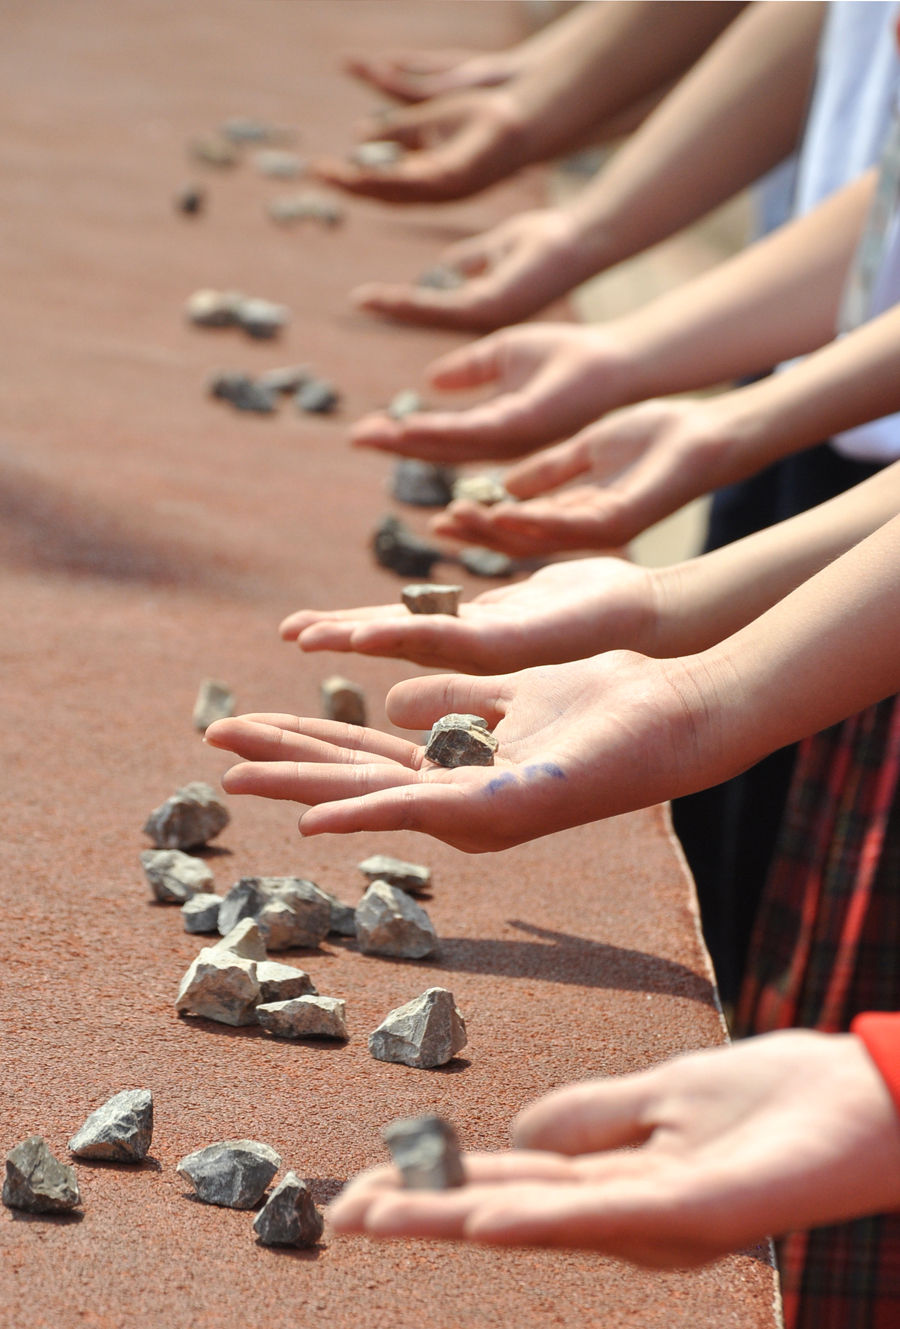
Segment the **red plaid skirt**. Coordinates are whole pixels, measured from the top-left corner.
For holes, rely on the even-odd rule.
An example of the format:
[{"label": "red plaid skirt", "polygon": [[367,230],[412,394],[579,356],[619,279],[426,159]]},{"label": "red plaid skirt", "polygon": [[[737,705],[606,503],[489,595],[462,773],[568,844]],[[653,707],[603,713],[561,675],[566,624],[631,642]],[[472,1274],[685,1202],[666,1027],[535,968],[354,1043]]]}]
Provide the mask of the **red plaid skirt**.
[{"label": "red plaid skirt", "polygon": [[[790,1027],[808,1027],[830,1032],[846,1031],[855,1015],[866,1010],[900,1011],[900,698],[891,698],[801,744],[776,854],[762,899],[736,1022],[739,1037]],[[787,1329],[900,1329],[900,1213],[788,1235],[777,1244]]]}]

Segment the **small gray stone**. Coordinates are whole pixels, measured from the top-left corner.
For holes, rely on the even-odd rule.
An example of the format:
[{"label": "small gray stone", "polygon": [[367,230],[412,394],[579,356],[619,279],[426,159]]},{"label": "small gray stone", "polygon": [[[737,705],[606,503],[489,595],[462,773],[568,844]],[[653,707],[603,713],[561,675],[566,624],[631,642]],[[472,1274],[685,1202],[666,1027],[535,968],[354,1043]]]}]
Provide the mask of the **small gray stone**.
[{"label": "small gray stone", "polygon": [[495,578],[505,578],[511,576],[514,570],[514,563],[505,553],[481,547],[472,546],[461,548],[458,556],[460,564],[470,573],[477,576]]},{"label": "small gray stone", "polygon": [[222,292],[210,289],[201,289],[191,295],[185,305],[185,313],[188,320],[197,326],[222,328],[235,325],[238,320],[238,309],[245,298],[239,291]]},{"label": "small gray stone", "polygon": [[220,896],[209,893],[197,893],[181,907],[184,930],[192,934],[217,933],[219,912],[222,901]]},{"label": "small gray stone", "polygon": [[413,458],[401,458],[395,463],[392,474],[390,492],[397,501],[426,508],[447,506],[452,497],[452,486],[455,475],[454,469]]},{"label": "small gray stone", "polygon": [[123,1162],[142,1161],[149,1151],[153,1130],[153,1101],[151,1090],[142,1089],[119,1092],[88,1116],[82,1127],[68,1142],[68,1149],[78,1157],[111,1160]]},{"label": "small gray stone", "polygon": [[325,679],[320,686],[320,693],[324,718],[344,723],[364,726],[366,722],[365,694],[360,686],[339,675],[334,675]]},{"label": "small gray stone", "polygon": [[506,489],[498,475],[489,472],[458,476],[453,485],[453,500],[469,501],[484,506],[491,506],[506,501],[511,501],[512,497]]},{"label": "small gray stone", "polygon": [[257,964],[257,978],[260,988],[259,1005],[285,1001],[304,995],[317,995],[316,989],[308,973],[297,968],[274,961],[267,960]]},{"label": "small gray stone", "polygon": [[240,155],[232,142],[222,134],[210,133],[194,139],[189,145],[190,155],[197,161],[204,165],[219,168],[229,168],[235,166],[240,159]]},{"label": "small gray stone", "polygon": [[444,558],[444,554],[415,535],[397,518],[391,514],[382,519],[373,535],[372,546],[376,561],[381,565],[405,576],[418,577],[428,577],[435,563]]},{"label": "small gray stone", "polygon": [[6,1158],[6,1173],[2,1191],[2,1201],[6,1206],[36,1213],[56,1213],[69,1211],[80,1205],[81,1201],[76,1175],[72,1167],[57,1160],[41,1136],[32,1136],[13,1147]]},{"label": "small gray stone", "polygon": [[224,936],[209,949],[213,951],[235,955],[247,960],[265,961],[267,957],[266,947],[260,929],[255,921],[249,917],[241,920]]},{"label": "small gray stone", "polygon": [[237,321],[246,333],[255,339],[271,339],[278,335],[290,320],[290,312],[287,307],[267,300],[256,298],[248,298],[240,303],[237,310]]},{"label": "small gray stone", "polygon": [[198,1199],[206,1203],[238,1209],[251,1209],[258,1203],[281,1164],[280,1156],[269,1146],[256,1141],[244,1139],[216,1142],[183,1158],[177,1165],[177,1172],[186,1175],[194,1186]]},{"label": "small gray stone", "polygon": [[399,392],[393,397],[387,408],[387,414],[395,420],[399,421],[412,414],[422,411],[423,403],[419,394],[415,390],[407,389]]},{"label": "small gray stone", "polygon": [[396,140],[385,139],[383,140],[370,140],[359,144],[350,152],[350,159],[354,164],[367,169],[378,169],[395,165],[404,155],[404,149]]},{"label": "small gray stone", "polygon": [[175,1005],[179,1014],[194,1015],[232,1026],[248,1025],[256,1022],[255,1008],[259,1000],[260,988],[256,973],[256,962],[244,959],[229,952],[221,952],[211,948],[204,948],[192,963],[181,982]]},{"label": "small gray stone", "polygon": [[192,722],[195,728],[202,733],[216,720],[231,717],[234,713],[234,695],[225,683],[207,678],[201,682],[192,715]]},{"label": "small gray stone", "polygon": [[433,1114],[424,1114],[420,1116],[396,1120],[383,1129],[382,1135],[407,1188],[421,1190],[442,1190],[464,1185],[465,1178],[456,1132],[449,1122]]},{"label": "small gray stone", "polygon": [[271,1194],[263,1207],[253,1221],[253,1229],[262,1245],[288,1245],[302,1248],[311,1247],[321,1238],[324,1227],[323,1220],[313,1201],[308,1185],[290,1170]]},{"label": "small gray stone", "polygon": [[268,897],[256,917],[267,949],[276,951],[294,948],[316,948],[327,934],[331,924],[331,910],[327,897],[313,882],[300,878],[260,878]]},{"label": "small gray stone", "polygon": [[295,179],[305,170],[305,163],[297,154],[286,150],[269,148],[254,153],[253,161],[256,168],[263,176],[279,179]]},{"label": "small gray stone", "polygon": [[317,995],[302,995],[290,1000],[280,1001],[258,1005],[256,1010],[257,1020],[262,1027],[274,1036],[284,1038],[328,1037],[346,1041],[349,1037],[345,1020],[345,1002],[341,999]]},{"label": "small gray stone", "polygon": [[294,394],[312,377],[312,371],[308,365],[295,365],[275,368],[264,372],[257,380],[258,384],[275,393],[289,395]]},{"label": "small gray stone", "polygon": [[454,616],[458,614],[459,598],[463,589],[460,585],[446,585],[435,583],[415,583],[404,587],[401,593],[402,602],[412,614],[444,614]]},{"label": "small gray stone", "polygon": [[457,269],[444,265],[435,265],[422,273],[417,280],[418,286],[441,290],[450,290],[457,289],[465,283],[466,277]]},{"label": "small gray stone", "polygon": [[310,379],[301,386],[294,399],[297,407],[301,412],[316,414],[330,414],[337,409],[340,399],[338,391],[333,384],[325,380]]},{"label": "small gray stone", "polygon": [[369,887],[356,909],[356,934],[360,949],[365,954],[377,954],[399,958],[418,959],[433,954],[437,947],[437,935],[426,912],[404,891],[384,881],[374,881]]},{"label": "small gray stone", "polygon": [[294,137],[291,131],[247,116],[233,116],[226,120],[221,127],[221,134],[234,143],[245,144],[255,144],[288,141]]},{"label": "small gray stone", "polygon": [[400,1063],[417,1068],[432,1068],[446,1063],[467,1045],[465,1022],[456,1007],[452,993],[445,989],[434,986],[420,996],[390,1012],[383,1022],[369,1037],[368,1044],[371,1055],[378,1060]]},{"label": "small gray stone", "polygon": [[452,768],[468,765],[488,766],[493,764],[494,754],[500,744],[487,727],[486,723],[481,717],[465,715],[449,714],[436,722],[432,728],[425,749],[425,757],[443,767]]},{"label": "small gray stone", "polygon": [[329,934],[344,936],[355,937],[355,910],[354,906],[346,904],[329,892],[319,888],[322,894],[327,898],[331,914],[330,919]]},{"label": "small gray stone", "polygon": [[146,850],[141,852],[140,859],[146,877],[157,900],[166,903],[183,903],[197,894],[205,891],[213,882],[213,873],[204,861],[174,848],[174,850]]},{"label": "small gray stone", "polygon": [[343,209],[335,199],[324,194],[311,191],[303,191],[297,194],[286,196],[271,200],[268,204],[266,210],[271,220],[280,225],[289,225],[300,222],[313,221],[327,228],[335,227],[342,222],[344,215]]},{"label": "small gray stone", "polygon": [[203,782],[192,782],[180,788],[150,814],[143,829],[158,848],[185,849],[205,844],[217,836],[230,820],[229,813],[210,786]]},{"label": "small gray stone", "polygon": [[263,878],[241,878],[228,892],[220,902],[218,922],[218,932],[224,937],[244,918],[255,919],[269,896],[262,884]]},{"label": "small gray stone", "polygon": [[225,401],[238,410],[263,414],[272,414],[277,408],[277,394],[271,389],[245,373],[228,371],[214,373],[209,382],[209,394],[215,398]]},{"label": "small gray stone", "polygon": [[177,211],[185,215],[197,215],[204,209],[206,201],[206,192],[203,187],[194,183],[188,183],[180,188],[177,192],[174,199],[174,205]]},{"label": "small gray stone", "polygon": [[358,868],[370,882],[377,880],[385,881],[409,894],[416,895],[431,888],[431,871],[428,867],[408,862],[383,854],[371,856],[357,864]]}]

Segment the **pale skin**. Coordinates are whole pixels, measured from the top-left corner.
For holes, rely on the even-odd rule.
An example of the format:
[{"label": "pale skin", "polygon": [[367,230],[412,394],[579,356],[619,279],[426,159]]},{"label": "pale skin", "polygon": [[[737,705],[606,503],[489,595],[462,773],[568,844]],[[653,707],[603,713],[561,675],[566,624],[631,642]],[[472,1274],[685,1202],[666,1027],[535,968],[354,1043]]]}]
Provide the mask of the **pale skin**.
[{"label": "pale skin", "polygon": [[443,1193],[404,1190],[393,1167],[380,1167],[357,1177],[331,1205],[327,1214],[334,1231],[381,1237],[445,1238],[495,1245],[544,1246],[592,1249],[657,1268],[698,1265],[778,1233],[895,1209],[900,1205],[900,1122],[886,1087],[860,1040],[853,1036],[786,1031],[683,1057],[637,1074],[568,1086],[530,1104],[514,1122],[512,1151],[465,1154],[466,1185]]},{"label": "pale skin", "polygon": [[[576,200],[567,205],[528,212],[446,250],[438,260],[465,273],[466,283],[453,291],[436,291],[410,284],[371,283],[353,292],[354,301],[369,311],[399,319],[464,328],[493,328],[526,318],[589,277],[653,245],[705,214],[787,156],[799,140],[807,107],[824,7],[818,4],[756,4],[742,12]],[[541,69],[492,91],[462,93],[394,116],[376,129],[417,144],[431,120],[430,133],[443,136],[440,147],[413,152],[397,167],[364,180],[364,190],[395,199],[440,196],[439,189],[460,191],[467,176],[465,159],[481,155],[487,177],[570,146],[558,129],[569,123],[547,98],[552,93],[578,117],[602,91],[631,87],[632,69],[645,67],[638,57],[667,44],[656,40],[661,22],[673,25],[669,51],[677,52],[687,12],[695,23],[713,23],[715,6],[593,6],[594,11],[661,11],[649,20],[655,36],[649,43],[637,32],[634,54],[623,60],[619,42],[610,42],[603,78],[586,42],[569,59],[582,70],[585,91],[564,62],[550,80]],[[357,173],[328,166],[328,178],[349,188]],[[716,35],[711,29],[702,39],[707,43]],[[448,170],[441,154],[453,157]]]}]

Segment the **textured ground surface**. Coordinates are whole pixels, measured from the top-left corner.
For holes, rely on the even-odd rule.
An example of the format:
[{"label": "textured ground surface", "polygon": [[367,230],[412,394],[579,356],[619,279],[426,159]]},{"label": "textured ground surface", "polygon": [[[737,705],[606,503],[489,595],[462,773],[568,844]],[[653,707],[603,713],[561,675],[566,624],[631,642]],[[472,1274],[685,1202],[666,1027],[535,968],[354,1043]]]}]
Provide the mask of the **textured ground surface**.
[{"label": "textured ground surface", "polygon": [[[335,73],[340,45],[502,43],[513,33],[518,11],[502,4],[127,0],[123,4],[7,0],[0,56],[0,268],[7,331],[0,384],[0,566],[4,611],[0,703],[5,799],[0,895],[3,913],[0,1151],[39,1131],[59,1155],[88,1112],[118,1089],[149,1086],[157,1103],[152,1160],[140,1168],[79,1165],[85,1216],[45,1221],[0,1211],[0,1301],[4,1326],[214,1326],[323,1324],[417,1329],[555,1325],[760,1327],[772,1325],[773,1278],[761,1252],[733,1257],[704,1272],[654,1275],[582,1254],[489,1251],[331,1239],[310,1254],[275,1254],[254,1244],[248,1215],[192,1203],[173,1167],[183,1154],[219,1138],[250,1135],[272,1144],[325,1202],[349,1174],[382,1156],[377,1130],[389,1118],[428,1108],[452,1115],[467,1146],[501,1146],[513,1111],[540,1091],[590,1073],[618,1073],[722,1038],[689,894],[660,809],[564,835],[503,855],[473,859],[408,835],[299,843],[290,806],[240,802],[210,861],[221,891],[243,874],[303,873],[353,901],[363,883],[352,865],[371,851],[392,851],[432,863],[436,884],[429,910],[443,943],[438,961],[411,965],[365,958],[343,943],[297,958],[324,992],[345,997],[353,1039],[346,1047],[292,1046],[253,1032],[176,1018],[172,1005],[179,978],[197,949],[174,909],[151,905],[138,864],[145,814],[187,779],[217,780],[226,759],[202,747],[189,722],[198,680],[212,674],[232,684],[242,709],[317,710],[318,681],[336,662],[279,644],[274,625],[291,608],[393,598],[399,583],[370,563],[366,538],[385,505],[386,462],[345,448],[346,421],[411,382],[452,337],[380,326],[349,311],[344,295],[360,279],[418,272],[445,241],[536,200],[541,181],[530,177],[464,206],[403,211],[350,202],[344,230],[281,232],[264,221],[261,204],[277,190],[248,167],[210,179],[210,213],[192,223],[172,213],[170,195],[186,178],[184,140],[231,114],[247,113],[302,126],[301,150],[341,149],[370,99]],[[345,387],[346,409],[336,421],[240,417],[204,398],[203,379],[214,366],[259,368],[306,359]],[[465,1056],[441,1072],[423,1073],[371,1061],[364,1038],[389,1009],[435,983],[451,987],[470,1025]],[[234,286],[290,304],[295,321],[279,349],[185,327],[180,303],[202,285]],[[386,687],[412,671],[393,662],[336,661],[367,688],[376,725]]]}]

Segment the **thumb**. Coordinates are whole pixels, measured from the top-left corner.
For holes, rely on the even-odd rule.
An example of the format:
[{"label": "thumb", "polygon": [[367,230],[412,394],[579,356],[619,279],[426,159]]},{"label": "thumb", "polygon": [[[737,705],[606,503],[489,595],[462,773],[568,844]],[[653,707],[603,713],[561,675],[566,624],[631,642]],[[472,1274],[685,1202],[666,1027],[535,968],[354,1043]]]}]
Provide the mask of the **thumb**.
[{"label": "thumb", "polygon": [[496,381],[500,375],[505,334],[502,330],[453,351],[431,363],[426,371],[429,382],[436,388],[446,390],[476,388]]},{"label": "thumb", "polygon": [[416,678],[399,683],[389,691],[386,701],[386,712],[390,722],[403,729],[426,729],[444,715],[455,713],[480,715],[491,728],[502,719],[505,712],[505,680],[504,676],[479,678],[462,675],[438,675],[424,678]]},{"label": "thumb", "polygon": [[526,499],[538,496],[558,487],[589,469],[590,459],[587,444],[577,437],[542,451],[510,468],[504,478],[505,487],[515,498]]},{"label": "thumb", "polygon": [[651,1096],[648,1072],[604,1080],[593,1080],[563,1088],[543,1097],[523,1110],[514,1121],[511,1129],[515,1147],[550,1151],[570,1155],[599,1152],[642,1143],[648,1139],[655,1127],[648,1114]]}]

